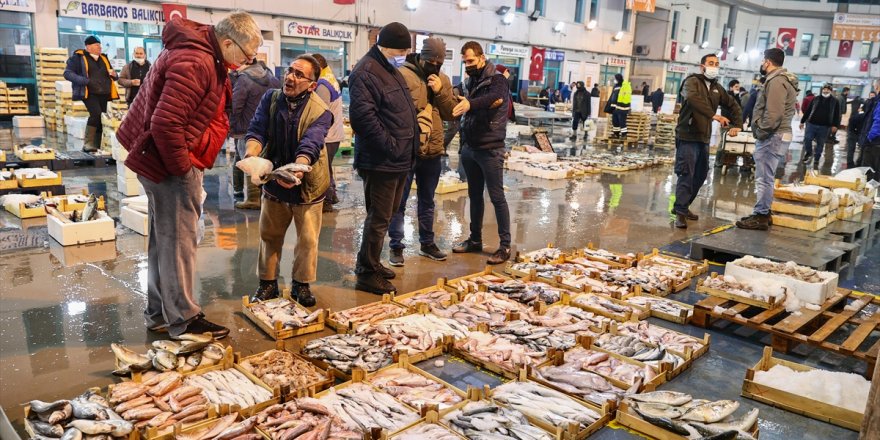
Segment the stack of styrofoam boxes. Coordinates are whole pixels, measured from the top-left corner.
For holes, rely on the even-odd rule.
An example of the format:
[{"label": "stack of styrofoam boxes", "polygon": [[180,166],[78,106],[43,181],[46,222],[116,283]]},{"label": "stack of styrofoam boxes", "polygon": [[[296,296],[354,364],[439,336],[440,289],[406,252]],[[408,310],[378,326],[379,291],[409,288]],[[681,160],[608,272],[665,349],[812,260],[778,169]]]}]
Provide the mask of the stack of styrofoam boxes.
[{"label": "stack of styrofoam boxes", "polygon": [[755,150],[755,139],[751,132],[742,131],[736,136],[727,135],[725,142],[725,151],[734,154],[753,154]]},{"label": "stack of styrofoam boxes", "polygon": [[771,207],[773,214],[773,225],[778,226],[815,232],[826,227],[830,216],[837,208],[836,198],[830,190],[816,185],[780,185],[777,180]]},{"label": "stack of styrofoam boxes", "polygon": [[85,135],[85,131],[88,119],[87,117],[80,117],[68,115],[65,115],[64,119],[64,123],[66,128],[67,133],[71,136],[78,139],[84,139]]},{"label": "stack of styrofoam boxes", "polygon": [[67,81],[56,81],[56,106],[55,110],[56,114],[56,130],[62,132],[67,130],[65,117],[69,116],[74,117],[88,118],[89,114],[87,109],[81,101],[73,101],[72,96],[72,84]]},{"label": "stack of styrofoam boxes", "polygon": [[120,219],[121,223],[126,227],[141,235],[145,236],[149,235],[149,215],[143,212],[146,207],[148,202],[146,196],[142,196],[132,197],[121,200]]},{"label": "stack of styrofoam boxes", "polygon": [[102,127],[103,125],[101,144],[101,150],[112,152],[112,141],[115,137],[116,131],[128,110],[128,106],[122,94],[125,89],[119,87],[121,95],[119,100],[109,101],[106,113],[102,115]]},{"label": "stack of styrofoam boxes", "polygon": [[[766,267],[776,266],[781,270],[782,266],[793,263],[780,263],[761,258],[746,256],[739,259],[726,263],[724,274],[733,276],[738,280],[748,280],[759,283],[763,280],[771,280],[786,287],[801,301],[817,305],[821,305],[829,298],[836,294],[838,283],[838,274],[832,272],[818,271],[814,273],[823,281],[819,283],[807,282],[778,273],[763,272],[752,268],[757,266]],[[812,268],[797,266],[807,272],[812,272]]]},{"label": "stack of styrofoam boxes", "polygon": [[116,160],[117,174],[117,187],[119,192],[126,196],[135,196],[145,194],[142,186],[138,180],[136,174],[124,165],[124,161],[126,160],[128,153],[121,145],[115,136],[111,139],[111,151],[112,157]]},{"label": "stack of styrofoam boxes", "polygon": [[55,88],[55,82],[64,79],[63,74],[65,67],[68,53],[66,48],[47,48],[38,48],[36,52],[36,57],[38,96],[38,101],[40,112],[46,121],[47,128],[54,130],[59,122],[55,110],[56,103]]}]

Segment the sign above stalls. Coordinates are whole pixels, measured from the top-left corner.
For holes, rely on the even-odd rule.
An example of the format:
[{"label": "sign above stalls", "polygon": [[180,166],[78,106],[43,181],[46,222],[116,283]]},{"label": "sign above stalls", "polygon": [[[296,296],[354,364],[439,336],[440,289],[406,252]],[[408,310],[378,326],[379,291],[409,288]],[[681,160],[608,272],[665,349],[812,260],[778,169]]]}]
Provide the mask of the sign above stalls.
[{"label": "sign above stalls", "polygon": [[162,6],[157,6],[128,3],[121,3],[98,1],[61,0],[59,4],[59,15],[67,17],[115,21],[133,22],[157,24],[162,24],[166,22]]},{"label": "sign above stalls", "polygon": [[686,65],[671,64],[673,65],[669,65],[668,69],[666,69],[670,72],[679,73],[687,73],[690,71],[690,67]]},{"label": "sign above stalls", "polygon": [[609,66],[622,67],[626,67],[627,65],[627,59],[623,58],[615,57],[606,57],[605,64],[605,65]]},{"label": "sign above stalls", "polygon": [[0,11],[23,12],[36,13],[36,0],[0,0]]},{"label": "sign above stalls", "polygon": [[506,56],[521,58],[528,58],[531,56],[531,52],[528,47],[507,45],[498,43],[490,43],[487,47],[487,53],[491,55]]},{"label": "sign above stalls", "polygon": [[878,41],[880,41],[880,15],[866,14],[835,13],[834,20],[832,26],[832,34],[831,39],[836,40]]},{"label": "sign above stalls", "polygon": [[353,27],[315,22],[303,20],[283,20],[281,32],[285,36],[330,40],[344,42],[353,42],[355,30]]},{"label": "sign above stalls", "polygon": [[545,61],[552,61],[563,62],[565,58],[565,52],[561,50],[551,50],[547,49],[545,56]]}]

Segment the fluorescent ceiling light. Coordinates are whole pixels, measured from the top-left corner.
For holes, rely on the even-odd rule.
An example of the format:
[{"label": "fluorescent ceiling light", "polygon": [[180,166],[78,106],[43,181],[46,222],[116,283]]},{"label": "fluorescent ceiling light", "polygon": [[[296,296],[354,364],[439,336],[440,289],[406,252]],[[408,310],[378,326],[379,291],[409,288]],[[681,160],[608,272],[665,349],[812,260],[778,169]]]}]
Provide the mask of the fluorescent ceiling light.
[{"label": "fluorescent ceiling light", "polygon": [[682,53],[687,53],[689,50],[691,46],[688,44],[686,44],[680,49]]},{"label": "fluorescent ceiling light", "polygon": [[471,5],[471,0],[460,0],[458,3],[458,7],[461,9],[466,9],[470,7]]},{"label": "fluorescent ceiling light", "polygon": [[701,49],[704,49],[708,47],[709,43],[708,41],[704,41],[700,46]]},{"label": "fluorescent ceiling light", "polygon": [[727,52],[729,54],[733,54],[735,49],[735,47],[731,46],[732,47],[728,47]]},{"label": "fluorescent ceiling light", "polygon": [[845,66],[847,69],[851,69],[855,67],[856,66],[856,62],[851,60],[846,62]]},{"label": "fluorescent ceiling light", "polygon": [[757,58],[760,54],[758,50],[756,49],[752,49],[749,53],[749,58],[753,58],[751,59]]}]

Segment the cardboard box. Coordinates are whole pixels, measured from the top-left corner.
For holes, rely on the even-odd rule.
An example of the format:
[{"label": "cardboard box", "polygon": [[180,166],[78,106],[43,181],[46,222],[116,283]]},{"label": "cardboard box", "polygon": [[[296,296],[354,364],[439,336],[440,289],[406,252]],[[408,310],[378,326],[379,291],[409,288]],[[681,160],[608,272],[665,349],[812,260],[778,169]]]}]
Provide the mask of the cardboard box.
[{"label": "cardboard box", "polygon": [[97,219],[89,221],[74,223],[64,223],[59,219],[51,215],[47,215],[47,224],[49,235],[63,246],[82,244],[115,240],[115,222],[103,211],[98,211],[98,215]]},{"label": "cardboard box", "polygon": [[141,235],[145,236],[149,235],[149,215],[136,210],[135,210],[127,206],[123,206],[120,211],[120,218],[122,225]]}]

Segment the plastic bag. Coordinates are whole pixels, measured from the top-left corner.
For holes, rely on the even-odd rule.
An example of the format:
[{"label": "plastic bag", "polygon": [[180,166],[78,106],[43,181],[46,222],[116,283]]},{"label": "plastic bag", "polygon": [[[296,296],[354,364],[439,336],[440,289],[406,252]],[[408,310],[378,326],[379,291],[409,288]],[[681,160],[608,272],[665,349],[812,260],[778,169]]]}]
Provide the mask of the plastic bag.
[{"label": "plastic bag", "polygon": [[263,184],[268,180],[267,176],[272,172],[273,166],[272,162],[266,159],[259,157],[253,156],[241,160],[236,163],[236,166],[246,174],[250,175],[253,185],[259,185]]},{"label": "plastic bag", "polygon": [[835,179],[842,180],[850,182],[854,182],[857,180],[865,181],[865,176],[870,168],[868,167],[858,167],[844,170],[837,173],[834,177]]}]

